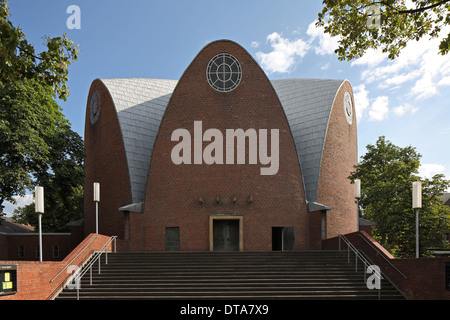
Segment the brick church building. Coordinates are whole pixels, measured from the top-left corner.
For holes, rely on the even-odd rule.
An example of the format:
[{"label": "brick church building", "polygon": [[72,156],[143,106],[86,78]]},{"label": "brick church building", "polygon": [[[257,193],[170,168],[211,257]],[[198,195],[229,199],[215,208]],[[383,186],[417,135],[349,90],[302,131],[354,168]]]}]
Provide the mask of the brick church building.
[{"label": "brick church building", "polygon": [[[258,251],[264,251],[341,250],[341,234],[356,248],[371,260],[407,299],[450,299],[450,260],[446,258],[396,259],[361,228],[358,233],[358,219],[353,186],[347,178],[357,162],[357,131],[352,87],[347,80],[301,79],[269,80],[255,60],[240,46],[232,41],[223,40],[210,43],[200,51],[179,80],[147,79],[97,79],[92,82],[87,99],[85,130],[86,159],[85,168],[84,219],[70,223],[71,234],[43,234],[43,262],[37,262],[37,234],[5,224],[0,230],[0,299],[55,299],[72,278],[73,267],[81,269],[93,256],[110,251],[131,251],[117,256],[141,255],[140,251],[159,251],[150,255],[173,256],[160,251]],[[244,253],[220,253],[206,254],[195,252],[192,256],[248,255]],[[100,192],[94,197],[94,183],[100,184]],[[292,257],[302,252],[279,254]],[[186,252],[176,256],[192,255]]]},{"label": "brick church building", "polygon": [[321,249],[321,240],[357,230],[357,218],[353,187],[347,178],[357,161],[357,132],[352,89],[348,80],[297,79],[269,80],[255,60],[239,45],[227,39],[210,43],[197,55],[179,80],[145,79],[94,79],[89,92],[85,126],[86,162],[84,234],[96,231],[96,207],[93,201],[93,182],[100,183],[100,201],[98,205],[98,234],[119,235],[121,250],[160,251],[169,250],[192,251],[257,251]]}]

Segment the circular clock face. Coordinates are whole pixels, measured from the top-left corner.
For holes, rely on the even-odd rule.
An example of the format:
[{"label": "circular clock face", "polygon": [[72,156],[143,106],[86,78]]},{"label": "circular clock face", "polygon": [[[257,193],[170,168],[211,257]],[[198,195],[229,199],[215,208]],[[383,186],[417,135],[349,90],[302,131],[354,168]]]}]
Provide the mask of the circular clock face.
[{"label": "circular clock face", "polygon": [[351,124],[352,124],[353,120],[353,108],[350,93],[348,92],[346,92],[344,96],[344,112],[348,123]]},{"label": "circular clock face", "polygon": [[242,74],[242,70],[239,62],[236,58],[229,54],[225,53],[221,53],[213,57],[208,64],[206,74],[207,80],[211,87],[220,92],[229,92],[235,89],[239,84],[241,80]]},{"label": "circular clock face", "polygon": [[97,121],[100,115],[101,103],[100,99],[100,95],[98,91],[97,90],[92,94],[89,106],[90,110],[90,120],[91,124],[95,124]]}]

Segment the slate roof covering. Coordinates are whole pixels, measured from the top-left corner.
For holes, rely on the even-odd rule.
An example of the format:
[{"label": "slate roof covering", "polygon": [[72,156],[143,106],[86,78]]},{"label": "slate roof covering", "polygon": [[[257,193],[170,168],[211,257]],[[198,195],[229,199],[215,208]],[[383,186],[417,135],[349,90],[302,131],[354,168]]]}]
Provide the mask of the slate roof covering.
[{"label": "slate roof covering", "polygon": [[27,233],[35,231],[33,227],[29,225],[25,225],[17,223],[14,222],[11,218],[5,217],[0,217],[0,233],[4,234],[23,233]]},{"label": "slate roof covering", "polygon": [[150,161],[154,145],[161,121],[172,93],[178,81],[174,80],[146,79],[128,78],[130,79],[101,79],[108,89],[115,104],[116,109],[124,141],[124,145],[127,158],[131,189],[132,199],[133,203],[143,202],[145,198],[145,192]]},{"label": "slate roof covering", "polygon": [[278,96],[283,107],[292,132],[301,166],[307,202],[317,202],[318,185],[322,155],[331,109],[336,93],[344,81],[340,80],[304,79],[289,79],[287,80],[273,80],[272,84]]},{"label": "slate roof covering", "polygon": [[[144,201],[149,166],[153,148],[162,118],[176,84],[178,80],[170,80],[139,78],[126,78],[124,79],[100,79],[108,89],[115,104],[124,141],[125,152],[127,157],[133,203],[139,203]],[[271,82],[283,107],[293,135],[302,170],[306,196],[308,202],[316,202],[322,154],[331,108],[336,94],[344,80],[296,79],[272,80]]]}]

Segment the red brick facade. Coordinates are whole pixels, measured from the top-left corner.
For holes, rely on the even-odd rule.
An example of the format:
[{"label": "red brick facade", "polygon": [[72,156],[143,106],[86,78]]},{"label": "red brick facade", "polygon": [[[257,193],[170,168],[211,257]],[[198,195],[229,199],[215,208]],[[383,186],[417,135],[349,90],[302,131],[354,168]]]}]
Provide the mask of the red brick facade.
[{"label": "red brick facade", "polygon": [[[179,251],[203,251],[214,250],[214,224],[226,220],[238,223],[239,251],[268,251],[274,249],[275,229],[288,228],[293,231],[293,250],[326,249],[337,249],[337,234],[346,234],[353,244],[369,256],[409,299],[450,299],[449,291],[445,289],[445,267],[450,264],[449,259],[395,259],[368,235],[363,232],[356,233],[357,223],[353,187],[347,178],[357,162],[357,145],[356,118],[353,111],[353,123],[349,125],[344,112],[344,94],[349,92],[354,107],[351,85],[348,81],[343,81],[334,98],[327,125],[321,158],[316,201],[312,207],[319,211],[309,212],[302,169],[299,159],[299,151],[287,116],[273,85],[250,55],[240,46],[230,41],[217,41],[206,46],[187,68],[172,94],[162,119],[153,149],[147,177],[143,212],[124,214],[119,208],[133,203],[130,167],[123,136],[124,123],[120,123],[115,101],[105,83],[98,79],[91,84],[86,113],[85,142],[87,151],[84,208],[84,232],[44,238],[44,262],[28,261],[36,259],[34,250],[26,249],[24,260],[14,259],[21,244],[28,248],[37,247],[37,236],[0,235],[0,257],[7,257],[0,264],[17,264],[17,293],[0,299],[51,299],[69,276],[65,271],[51,281],[68,263],[81,266],[94,250],[99,250],[109,238],[100,234],[119,236],[118,250],[161,251],[166,250],[168,228],[179,228]],[[266,165],[249,163],[249,148],[247,143],[245,164],[174,164],[171,157],[172,149],[179,143],[170,137],[176,129],[186,129],[193,135],[195,121],[202,121],[202,134],[208,129],[218,129],[225,136],[227,129],[268,129],[277,129],[279,133],[279,168],[275,175],[262,175],[260,169]],[[211,58],[220,53],[229,53],[239,60],[242,70],[242,80],[234,90],[226,93],[216,91],[206,82],[205,71]],[[89,103],[95,90],[99,92],[101,101],[101,115],[96,123],[91,125]],[[93,182],[100,182],[99,233],[95,235],[95,204],[93,200]],[[52,261],[53,242],[58,244],[62,261]],[[70,250],[85,236],[88,236],[69,254]],[[202,151],[210,142],[203,142]],[[321,211],[326,206],[332,210]],[[125,228],[128,224],[129,216],[129,233]]]},{"label": "red brick facade", "polygon": [[[52,299],[59,291],[63,283],[72,275],[64,269],[68,264],[81,267],[85,261],[90,257],[93,251],[101,249],[108,241],[110,237],[94,234],[90,234],[68,255],[61,261],[45,261],[41,262],[37,261],[8,260],[0,261],[0,265],[17,265],[17,292],[14,294],[0,296],[0,300],[43,300]],[[108,251],[112,251],[112,244],[108,246]]]},{"label": "red brick facade", "polygon": [[[319,183],[318,202],[329,206],[333,209],[327,212],[327,238],[335,237],[339,234],[344,234],[356,231],[357,227],[356,205],[354,195],[354,187],[348,178],[350,172],[354,170],[354,166],[357,162],[357,133],[355,113],[353,111],[353,121],[351,125],[347,122],[344,111],[344,96],[345,92],[353,92],[349,82],[345,81],[337,93],[333,104],[329,121],[323,154]],[[351,104],[355,105],[353,99]]]},{"label": "red brick facade", "polygon": [[[308,212],[301,167],[292,132],[279,98],[271,83],[259,66],[244,48],[231,41],[217,41],[206,46],[197,56],[185,71],[173,92],[161,122],[151,158],[145,194],[145,206],[142,214],[130,213],[129,239],[123,243],[125,250],[166,250],[166,228],[177,227],[179,231],[179,250],[196,251],[211,250],[213,240],[212,229],[216,219],[231,219],[239,222],[239,250],[273,250],[273,228],[289,227],[293,232],[294,250],[320,249],[323,235],[322,212]],[[88,104],[86,116],[85,142],[87,151],[85,193],[85,233],[95,232],[95,205],[92,199],[92,182],[101,182],[101,199],[99,213],[99,232],[124,239],[124,215],[118,208],[132,203],[127,158],[117,112],[108,89],[101,80],[95,80],[90,89],[88,101],[95,90],[100,92],[102,104],[100,117],[97,123],[90,125]],[[344,91],[352,92],[349,82],[344,82],[339,90],[332,107],[322,159],[317,201],[333,208],[327,214],[327,236],[356,231],[356,208],[353,197],[353,190],[347,177],[357,160],[356,151],[356,119],[351,126],[345,120],[343,101]],[[267,129],[270,151],[270,129],[279,129],[279,171],[273,175],[261,175],[261,163],[249,164],[248,144],[245,164],[174,164],[171,158],[171,151],[178,143],[170,138],[175,129],[186,129],[194,136],[194,121],[201,121],[203,132],[208,129],[218,129],[225,137],[226,129]],[[208,64],[214,56],[223,53],[231,54],[239,61],[242,68],[242,80],[234,90],[226,93],[216,91],[208,84],[205,74]],[[203,142],[204,149],[210,142]]]},{"label": "red brick facade", "polygon": [[[9,259],[29,261],[39,260],[39,253],[38,249],[39,245],[39,235],[36,233],[31,233],[29,234],[12,234],[0,236],[0,244],[2,244],[2,237],[4,240],[4,244],[5,252],[0,256],[0,260]],[[56,234],[43,234],[42,238],[43,246],[43,260],[48,261],[60,261],[70,253],[78,244],[83,239],[73,239],[71,233],[62,233]],[[76,243],[72,240],[79,241]]]},{"label": "red brick facade", "polygon": [[[176,226],[180,227],[180,250],[209,250],[209,215],[230,214],[243,217],[243,250],[271,250],[272,226],[293,226],[295,231],[295,246],[298,250],[307,248],[307,224],[306,205],[300,168],[295,147],[289,127],[281,105],[267,77],[245,50],[231,42],[216,42],[206,47],[194,60],[181,78],[168,106],[158,135],[150,168],[146,198],[146,208],[141,221],[143,242],[142,246],[151,250],[164,250],[165,227]],[[227,129],[279,129],[279,151],[280,157],[279,170],[276,175],[260,175],[260,164],[214,164],[209,166],[205,164],[176,165],[171,162],[171,151],[176,143],[170,140],[172,132],[178,128],[186,128],[193,133],[193,123],[198,120],[202,121],[203,129],[216,128],[225,133]],[[225,93],[218,92],[210,87],[205,78],[205,72],[208,62],[216,55],[223,52],[230,53],[240,61],[243,71],[243,78],[239,86],[231,92]],[[198,203],[199,195],[204,197],[204,205]],[[251,195],[253,202],[249,204],[248,199]],[[219,204],[215,203],[216,197],[220,198]],[[232,203],[232,197],[236,197],[236,202]]]},{"label": "red brick facade", "polygon": [[89,106],[87,109],[85,123],[85,135],[84,139],[87,152],[85,163],[84,210],[84,225],[85,235],[96,231],[96,209],[93,200],[93,183],[96,182],[100,183],[100,198],[98,214],[99,225],[98,232],[103,234],[123,236],[123,217],[122,213],[118,211],[120,207],[131,203],[131,197],[128,170],[122,135],[113,101],[108,91],[100,80],[95,80],[90,87],[89,98],[96,89],[100,93],[101,107],[99,120],[93,125],[90,124]]}]

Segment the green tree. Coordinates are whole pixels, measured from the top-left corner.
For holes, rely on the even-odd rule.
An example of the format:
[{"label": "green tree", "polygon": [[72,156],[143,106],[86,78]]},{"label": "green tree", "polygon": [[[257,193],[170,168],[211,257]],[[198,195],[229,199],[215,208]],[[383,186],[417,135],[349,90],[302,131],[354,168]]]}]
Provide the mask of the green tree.
[{"label": "green tree", "polygon": [[[67,123],[57,127],[52,135],[48,137],[46,143],[50,147],[49,154],[49,161],[36,174],[36,180],[39,185],[44,187],[44,210],[42,227],[44,232],[61,232],[68,231],[67,223],[81,218],[83,214],[83,201],[84,165],[85,152],[83,142],[80,136],[71,130]],[[24,224],[28,223],[36,227],[38,226],[38,219],[34,209],[34,202],[24,207],[16,209],[13,216],[14,220]]]},{"label": "green tree", "polygon": [[399,256],[413,257],[415,253],[415,213],[412,207],[412,182],[422,180],[422,208],[419,212],[419,219],[420,225],[419,230],[420,240],[419,247],[422,255],[429,246],[436,245],[436,235],[448,230],[450,218],[450,209],[439,200],[443,193],[450,185],[450,181],[445,180],[443,175],[436,175],[431,179],[423,179],[418,176],[421,155],[411,146],[403,148],[394,145],[384,137],[380,137],[374,145],[367,145],[367,152],[351,174],[349,178],[353,181],[361,178],[361,198],[359,203],[363,217],[375,222],[374,237],[394,255]]},{"label": "green tree", "polygon": [[73,60],[77,60],[79,49],[70,39],[66,38],[65,34],[61,37],[44,37],[44,45],[48,49],[38,54],[32,45],[26,40],[26,36],[20,28],[14,26],[9,20],[8,4],[6,0],[0,0],[0,73],[1,81],[6,82],[13,83],[19,80],[28,79],[35,79],[37,83],[51,87],[55,95],[64,100],[70,95],[66,83],[68,80],[68,68]]},{"label": "green tree", "polygon": [[[444,27],[450,25],[450,0],[415,0],[409,1],[414,7],[406,7],[407,0],[386,0],[382,1],[364,0],[323,0],[324,7],[318,15],[317,26],[324,26],[324,30],[332,36],[340,36],[339,47],[336,51],[340,60],[350,60],[361,57],[369,48],[381,48],[383,52],[387,52],[390,59],[396,58],[409,41],[418,40],[427,35],[432,38],[438,37]],[[447,54],[450,48],[450,32],[441,41],[438,50],[442,55]],[[379,24],[367,23],[379,18]]]},{"label": "green tree", "polygon": [[48,143],[60,128],[69,125],[54,98],[66,99],[69,94],[66,84],[68,77],[68,67],[72,60],[77,60],[78,48],[67,37],[46,38],[45,44],[48,49],[38,54],[26,39],[24,33],[18,28],[14,27],[10,21],[6,0],[0,0],[0,216],[3,215],[3,201],[10,201],[14,203],[14,195],[24,195],[27,190],[32,189],[39,179],[38,175],[43,173],[52,159],[51,147]]}]

